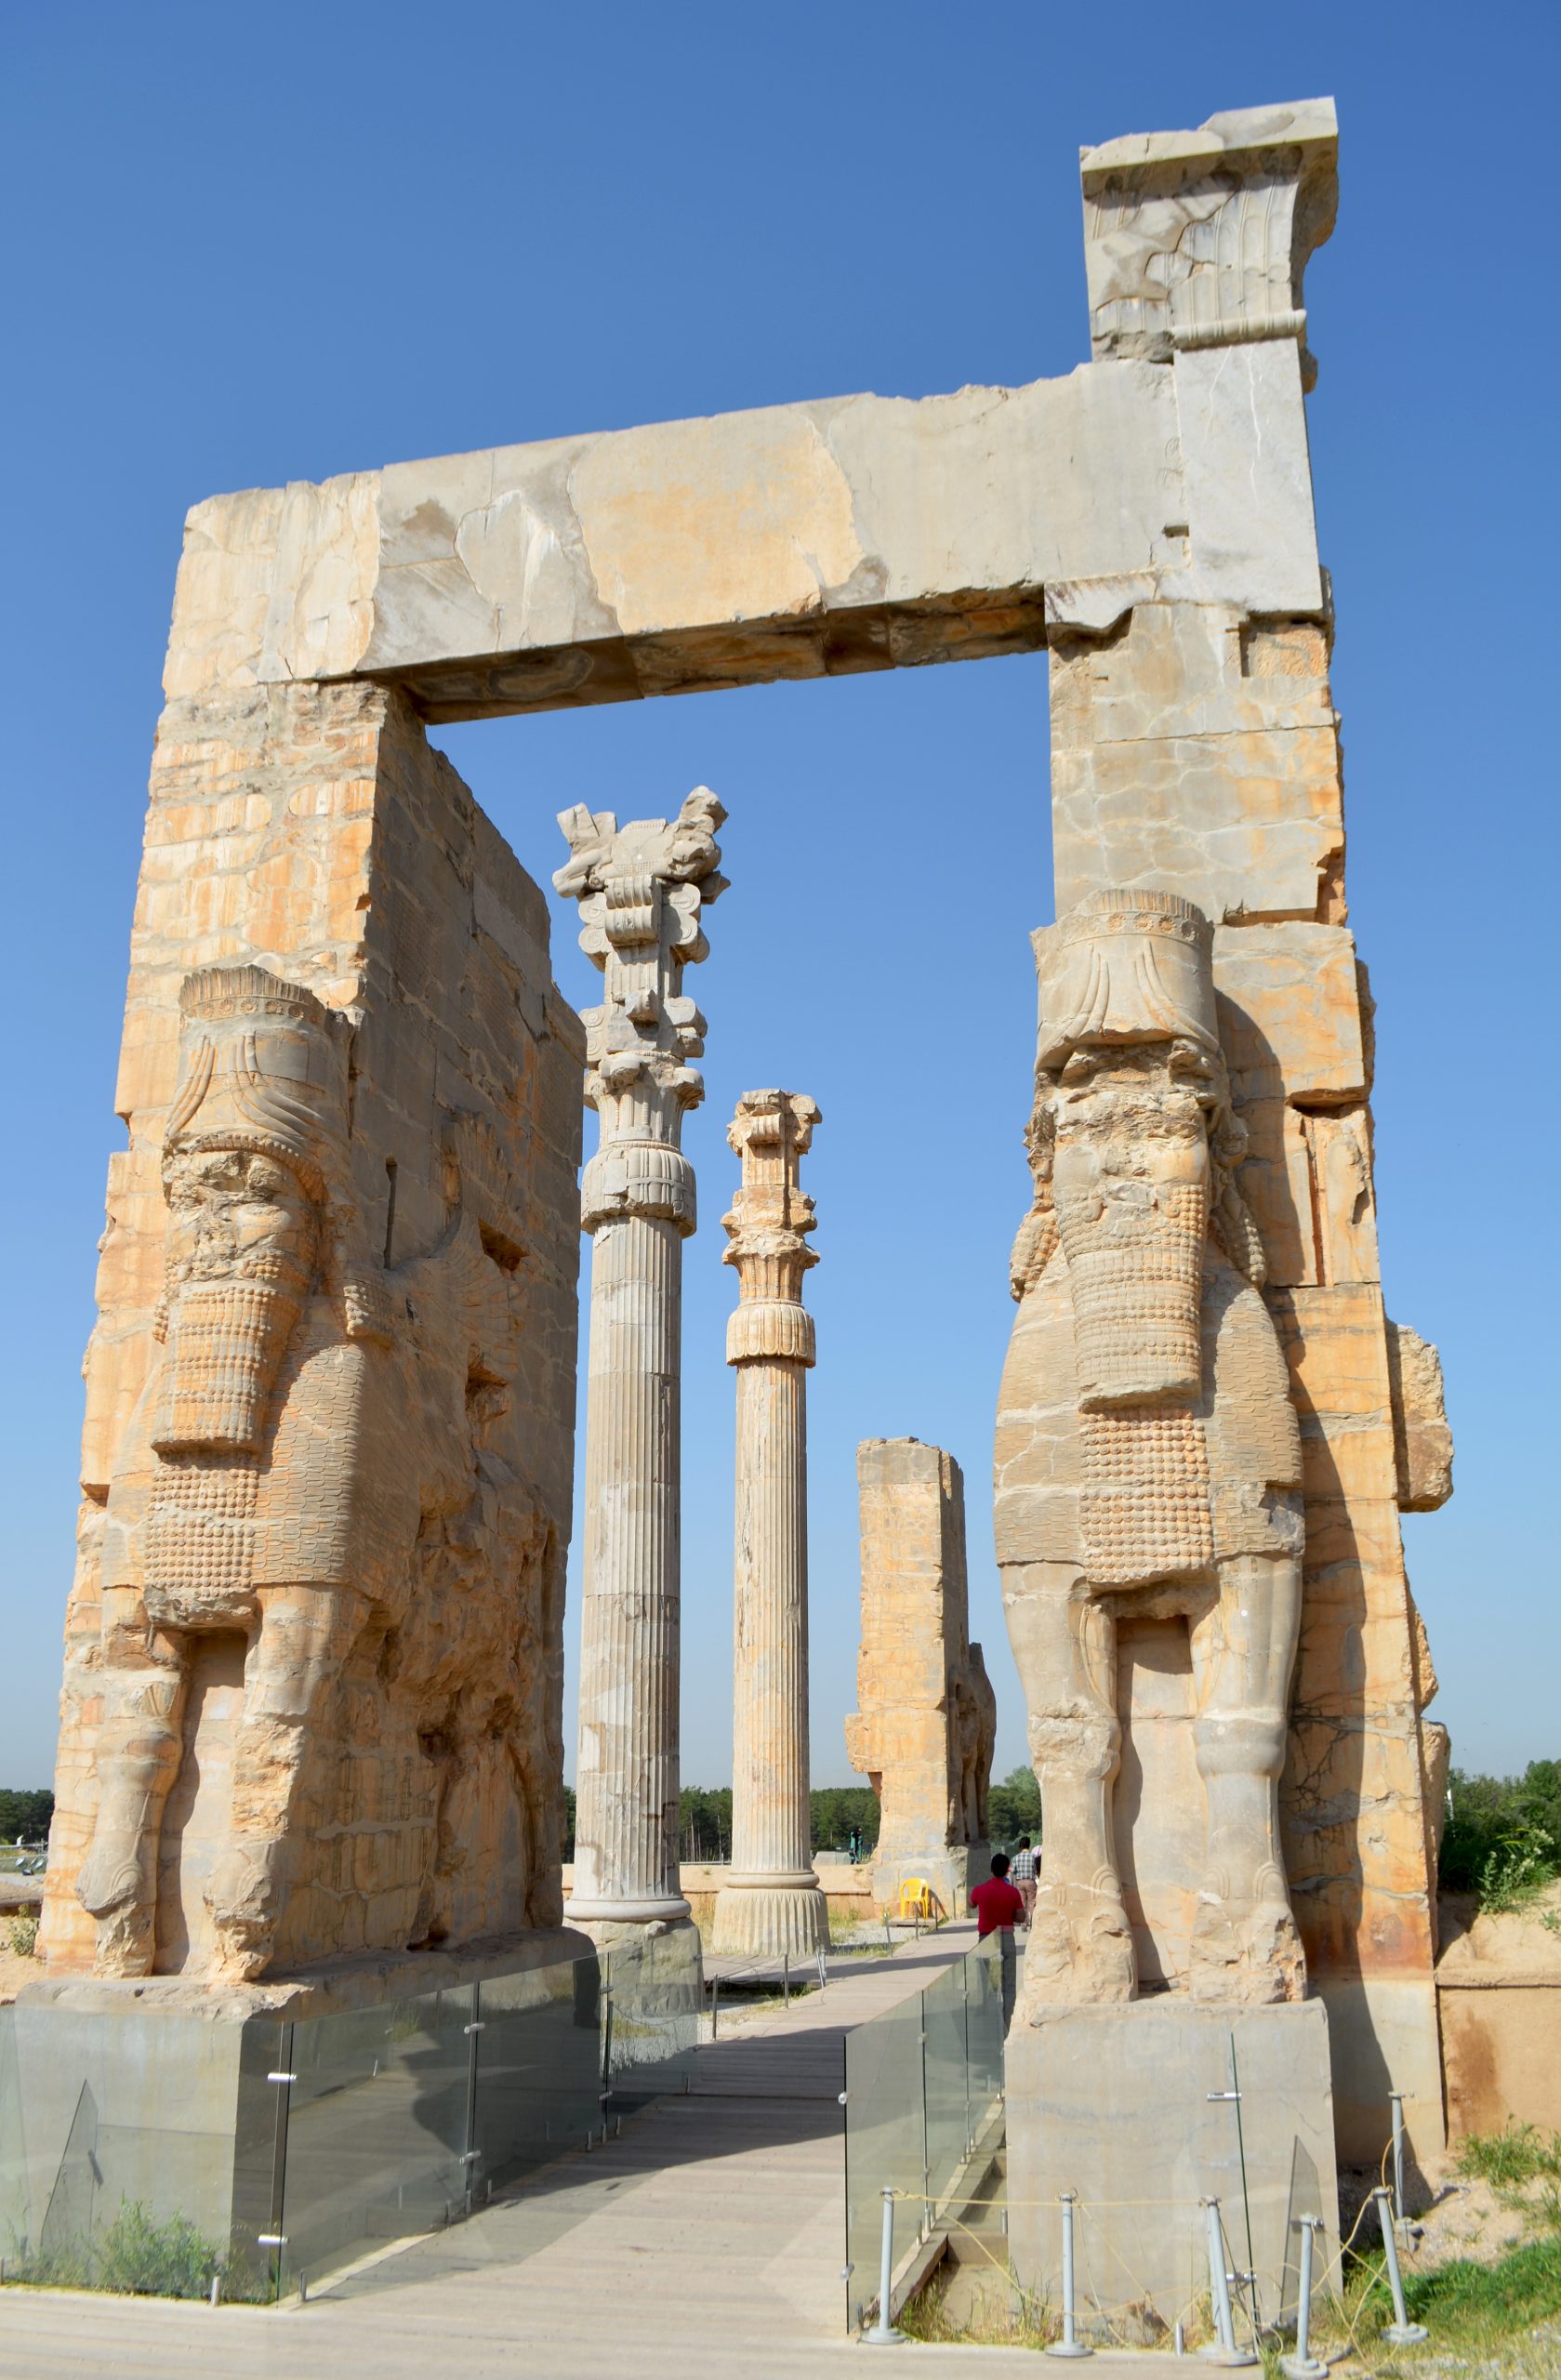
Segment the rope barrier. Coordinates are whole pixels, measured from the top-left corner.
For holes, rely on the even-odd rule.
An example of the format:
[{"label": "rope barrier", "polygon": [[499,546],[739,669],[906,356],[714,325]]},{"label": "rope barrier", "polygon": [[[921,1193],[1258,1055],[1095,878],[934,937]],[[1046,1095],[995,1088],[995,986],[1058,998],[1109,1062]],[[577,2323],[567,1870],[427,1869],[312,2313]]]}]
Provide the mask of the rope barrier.
[{"label": "rope barrier", "polygon": [[[1369,2193],[1335,2254],[1314,2276],[1314,2292],[1328,2293],[1342,2300],[1346,2259],[1354,2249],[1369,2213],[1379,2202]],[[1162,2210],[1201,2215],[1204,2202],[1173,2198],[1075,2201],[1075,2218],[1106,2212]],[[946,2209],[939,2219],[979,2249],[988,2265],[1018,2290],[1023,2299],[1036,2294],[1012,2280],[1012,2269],[999,2259],[981,2232],[964,2217]],[[1089,2239],[1081,2241],[1088,2296],[1095,2305],[1091,2319],[1103,2323],[1111,2344],[1134,2345],[1101,2307],[1090,2257]],[[1108,2252],[1137,2294],[1137,2302],[1155,2310],[1155,2297],[1118,2244],[1113,2243]],[[1336,2354],[1355,2349],[1362,2322],[1375,2296],[1375,2279],[1362,2296],[1346,2328],[1344,2348],[1332,2350]],[[991,2202],[993,2209],[1061,2212],[1059,2199],[1018,2200],[1006,2197]],[[1201,2307],[1206,2292],[1200,2289],[1184,2300],[1165,2326],[1168,2334],[1189,2320]],[[936,2215],[941,2202],[935,2193],[895,2188],[892,2197],[921,2205]],[[1255,2341],[1261,2335],[1249,2312],[1248,2318]],[[1392,2145],[1381,2162],[1384,2168]]]}]

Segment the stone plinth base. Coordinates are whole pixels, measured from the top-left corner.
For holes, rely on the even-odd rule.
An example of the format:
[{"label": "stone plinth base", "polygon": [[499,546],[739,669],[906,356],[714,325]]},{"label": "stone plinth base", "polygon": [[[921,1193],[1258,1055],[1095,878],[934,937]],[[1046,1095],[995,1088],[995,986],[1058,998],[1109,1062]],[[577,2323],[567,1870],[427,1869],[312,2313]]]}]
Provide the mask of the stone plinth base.
[{"label": "stone plinth base", "polygon": [[[1266,2008],[1204,2009],[1170,1997],[1118,2006],[1050,2009],[1029,2021],[1021,2010],[1008,2036],[1005,2056],[1009,2171],[1009,2245],[1016,2280],[1058,2300],[1061,2261],[1060,2193],[1076,2191],[1079,2306],[1106,2311],[1147,2301],[1170,2328],[1209,2286],[1207,2219],[1199,2201],[1219,2198],[1231,2270],[1255,2269],[1259,2318],[1267,2323],[1294,2309],[1300,2215],[1322,2216],[1315,2269],[1325,2273],[1338,2248],[1338,2202],[1327,2014],[1319,2002]],[[1233,2043],[1239,2090],[1240,2135],[1231,2092]]]},{"label": "stone plinth base", "polygon": [[829,1947],[828,1904],[815,1878],[800,1876],[730,1880],[717,1895],[710,1942],[713,1954],[806,1959]]},{"label": "stone plinth base", "polygon": [[[584,2067],[594,2116],[599,1968],[590,1942],[575,1931],[553,1927],[454,1950],[341,1961],[251,1983],[207,1986],[175,1976],[120,1981],[70,1976],[27,1985],[14,2008],[0,2009],[0,2241],[68,2250],[114,2220],[122,2202],[145,2204],[158,2223],[180,2215],[252,2264],[270,2221],[279,2060],[290,2041],[293,2061],[314,2076],[341,2065],[341,2079],[363,2079],[376,2038],[374,2012],[410,2003],[426,2019],[436,1993],[493,1983],[500,2010],[562,2008],[564,2027],[591,2035]],[[299,2095],[293,2122],[306,2126],[311,2085]],[[361,2020],[315,2030],[316,2018]],[[311,2101],[328,2111],[338,2104],[329,2094]]]},{"label": "stone plinth base", "polygon": [[173,2016],[239,2024],[255,2016],[293,2022],[337,2015],[589,1956],[594,1942],[582,1929],[567,1924],[488,1938],[458,1947],[413,1950],[397,1955],[373,1953],[325,1962],[246,1983],[212,1983],[175,1975],[124,1980],[67,1974],[27,1984],[18,1997],[18,2009],[113,2017]]},{"label": "stone plinth base", "polygon": [[892,1916],[897,1905],[903,1883],[918,1877],[929,1885],[948,1918],[968,1914],[970,1889],[989,1875],[991,1855],[987,1844],[933,1847],[915,1854],[877,1853],[873,1865],[873,1897],[877,1907]]}]

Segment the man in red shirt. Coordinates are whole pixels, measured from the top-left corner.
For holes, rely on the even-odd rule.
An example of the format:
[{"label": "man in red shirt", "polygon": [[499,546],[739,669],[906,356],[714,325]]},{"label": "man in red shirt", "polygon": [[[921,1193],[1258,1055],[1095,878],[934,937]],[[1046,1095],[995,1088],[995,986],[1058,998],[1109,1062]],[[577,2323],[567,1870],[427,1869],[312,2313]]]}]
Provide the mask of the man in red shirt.
[{"label": "man in red shirt", "polygon": [[1001,1988],[1005,2035],[1013,2011],[1015,1998],[1016,1959],[1013,1927],[1025,1915],[1025,1901],[1019,1890],[1007,1880],[1010,1861],[1006,1853],[993,1855],[990,1878],[972,1889],[970,1898],[978,1919],[978,1941],[994,1933],[998,1934],[1001,1963]]}]

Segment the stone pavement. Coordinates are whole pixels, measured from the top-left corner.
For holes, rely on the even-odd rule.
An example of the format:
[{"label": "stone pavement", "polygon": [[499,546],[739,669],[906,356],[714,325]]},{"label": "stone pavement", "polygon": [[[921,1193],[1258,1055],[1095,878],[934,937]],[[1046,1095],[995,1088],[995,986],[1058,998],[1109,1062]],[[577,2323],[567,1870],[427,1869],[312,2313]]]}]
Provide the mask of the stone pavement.
[{"label": "stone pavement", "polygon": [[[963,1924],[900,1947],[892,1960],[862,1962],[820,1994],[747,2018],[697,2056],[692,2090],[627,2121],[620,2136],[461,2226],[410,2245],[323,2288],[304,2306],[268,2310],[8,2289],[0,2293],[0,2380],[182,2380],[220,2371],[226,2380],[507,2380],[521,2373],[578,2380],[732,2380],[860,2372],[865,2349],[845,2335],[841,2090],[845,2033],[920,1989],[971,1945],[972,1928]],[[906,2347],[917,2369],[1035,2373],[1029,2350]],[[1160,2357],[1095,2358],[1095,2372],[1158,2364]]]}]

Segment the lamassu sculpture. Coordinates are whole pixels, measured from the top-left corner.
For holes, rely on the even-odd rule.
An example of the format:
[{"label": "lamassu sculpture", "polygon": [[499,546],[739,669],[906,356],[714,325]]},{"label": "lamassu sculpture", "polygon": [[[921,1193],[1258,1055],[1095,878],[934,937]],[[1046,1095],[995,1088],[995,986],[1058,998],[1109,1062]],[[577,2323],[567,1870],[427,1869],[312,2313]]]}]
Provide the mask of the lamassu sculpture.
[{"label": "lamassu sculpture", "polygon": [[[1217,1024],[1209,922],[1188,900],[1155,890],[1096,892],[1035,939],[1041,992],[1036,1102],[1028,1139],[1036,1197],[1012,1251],[1012,1287],[1019,1304],[1001,1390],[997,1458],[997,1539],[1010,1633],[1029,1704],[1030,1746],[1043,1794],[1046,1854],[1025,1969],[1029,2003],[1128,2000],[1151,1945],[1164,1980],[1201,2000],[1259,2003],[1303,1998],[1306,1973],[1283,1874],[1277,1805],[1302,1599],[1301,1445],[1281,1348],[1262,1296],[1263,1249],[1235,1182],[1245,1136],[1234,1115]],[[1142,1726],[1145,1748],[1190,1729],[1202,1807],[1145,1778],[1131,1818],[1113,1805],[1133,1686],[1119,1631],[1159,1625],[1135,1640],[1158,1690]],[[1132,1870],[1139,1950],[1124,1897],[1122,1866]]]},{"label": "lamassu sculpture", "polygon": [[512,1185],[492,1131],[470,1116],[445,1119],[446,1232],[431,1253],[392,1265],[370,1255],[348,1158],[350,1023],[304,987],[251,964],[193,972],[181,985],[179,1080],[164,1135],[166,1288],[155,1328],[160,1345],[110,1485],[103,1542],[101,1623],[67,1723],[86,1729],[98,1807],[76,1895],[97,1922],[96,1972],[112,1977],[177,1972],[237,1982],[313,1958],[558,1921],[556,1739],[547,1607],[562,1596],[561,1556],[505,1440],[519,1350],[509,1282],[523,1255]]}]

